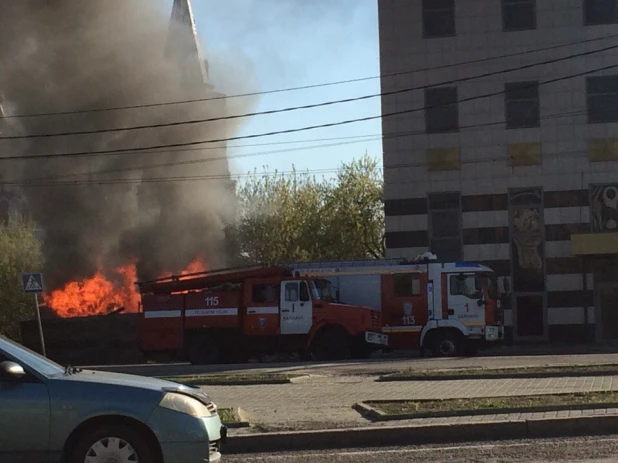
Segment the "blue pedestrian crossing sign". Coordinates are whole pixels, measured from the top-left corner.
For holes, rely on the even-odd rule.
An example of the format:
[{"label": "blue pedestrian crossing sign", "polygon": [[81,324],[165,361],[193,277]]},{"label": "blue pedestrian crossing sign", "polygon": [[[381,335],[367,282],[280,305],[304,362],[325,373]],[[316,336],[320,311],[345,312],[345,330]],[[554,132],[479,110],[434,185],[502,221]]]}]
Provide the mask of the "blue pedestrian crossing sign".
[{"label": "blue pedestrian crossing sign", "polygon": [[26,293],[43,293],[43,278],[41,273],[22,273],[22,281],[25,294]]}]

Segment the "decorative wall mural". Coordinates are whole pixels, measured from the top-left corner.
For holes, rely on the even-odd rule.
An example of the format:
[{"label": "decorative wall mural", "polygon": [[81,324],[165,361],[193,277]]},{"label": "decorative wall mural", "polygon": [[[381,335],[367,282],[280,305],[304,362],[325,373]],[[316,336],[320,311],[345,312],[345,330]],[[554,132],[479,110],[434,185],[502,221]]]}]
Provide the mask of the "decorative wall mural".
[{"label": "decorative wall mural", "polygon": [[518,267],[522,269],[528,269],[541,270],[543,266],[540,246],[543,238],[538,209],[519,209],[514,211],[513,216],[513,241],[517,250],[517,255]]},{"label": "decorative wall mural", "polygon": [[618,185],[615,184],[611,185],[596,185],[591,187],[591,200],[590,204],[591,224],[593,232],[614,232],[618,231]]},{"label": "decorative wall mural", "polygon": [[511,227],[511,255],[513,270],[513,290],[518,291],[543,291],[545,286],[544,265],[544,222],[541,204],[543,196],[541,189],[534,188],[510,192],[511,209],[510,213]]}]

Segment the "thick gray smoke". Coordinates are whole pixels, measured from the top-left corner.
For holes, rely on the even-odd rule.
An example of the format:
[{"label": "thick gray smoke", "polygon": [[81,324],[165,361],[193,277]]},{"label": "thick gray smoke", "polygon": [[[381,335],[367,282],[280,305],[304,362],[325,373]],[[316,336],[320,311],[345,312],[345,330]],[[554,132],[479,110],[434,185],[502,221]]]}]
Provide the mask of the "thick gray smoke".
[{"label": "thick gray smoke", "polygon": [[[226,227],[232,223],[235,212],[234,194],[228,178],[228,167],[224,149],[181,151],[177,148],[145,153],[2,162],[2,180],[24,182],[36,179],[74,184],[63,186],[28,186],[21,188],[34,219],[43,228],[47,285],[54,289],[69,281],[92,276],[100,265],[107,270],[133,261],[137,263],[139,278],[154,278],[166,271],[178,271],[201,254],[212,267],[224,265],[228,257]],[[0,93],[4,95],[4,110],[7,115],[55,112],[134,105],[209,97],[207,86],[185,75],[189,67],[191,46],[190,33],[179,37],[172,54],[178,58],[185,52],[187,60],[180,63],[165,53],[170,29],[169,4],[162,0],[0,0]],[[80,136],[0,141],[0,156],[95,151],[180,143],[221,138],[231,135],[234,129],[230,124],[217,122],[176,127]],[[198,103],[83,114],[28,118],[9,118],[0,123],[4,135],[48,133],[141,125],[215,117],[225,114],[225,100]],[[207,175],[208,180],[161,181],[162,177],[184,178]],[[177,164],[206,157],[216,161],[190,164]],[[145,168],[154,164],[171,164],[160,168]],[[131,179],[120,185],[118,179]]]}]

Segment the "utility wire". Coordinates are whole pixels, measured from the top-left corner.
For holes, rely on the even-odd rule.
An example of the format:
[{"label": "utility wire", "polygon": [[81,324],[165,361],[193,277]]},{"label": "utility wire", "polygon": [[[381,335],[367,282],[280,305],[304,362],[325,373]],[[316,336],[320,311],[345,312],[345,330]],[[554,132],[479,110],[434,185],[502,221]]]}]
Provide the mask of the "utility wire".
[{"label": "utility wire", "polygon": [[333,86],[394,77],[464,66],[484,63],[514,57],[557,50],[564,48],[591,43],[618,37],[618,33],[606,36],[529,50],[483,58],[436,66],[366,77],[300,86],[264,91],[195,99],[114,107],[40,113],[8,115],[3,118],[7,119],[43,117],[68,115],[137,109],[176,105],[258,96]]},{"label": "utility wire", "polygon": [[[354,144],[393,138],[416,136],[425,135],[426,131],[405,131],[385,134],[381,137],[378,135],[371,139],[355,140],[329,144],[306,146],[289,149],[270,151],[239,154],[226,156],[195,159],[137,166],[75,173],[70,173],[52,176],[33,178],[21,180],[31,182],[52,180],[84,176],[92,176],[116,173],[130,172],[161,168],[182,166],[200,164],[209,162],[224,161],[230,159],[251,157],[287,153]],[[586,110],[575,111],[544,116],[539,119],[543,120],[556,119],[586,114]],[[484,128],[505,124],[505,120],[488,123],[483,123],[459,127],[463,130],[477,128]]]},{"label": "utility wire", "polygon": [[90,135],[123,132],[148,129],[166,128],[232,120],[251,117],[284,113],[330,106],[382,97],[390,96],[437,87],[451,85],[519,71],[552,64],[617,49],[618,45],[614,45],[595,50],[587,51],[567,56],[509,68],[446,81],[438,83],[406,88],[367,95],[306,105],[234,115],[184,121],[172,122],[126,127],[80,131],[39,134],[0,136],[0,140],[13,140]]},{"label": "utility wire", "polygon": [[[326,168],[322,169],[309,169],[298,171],[285,171],[273,173],[249,174],[215,174],[188,176],[142,177],[110,179],[97,180],[90,179],[56,182],[45,181],[54,178],[38,179],[33,179],[25,181],[0,182],[1,186],[39,186],[96,185],[130,184],[180,182],[189,181],[223,180],[252,177],[267,177],[275,175],[284,175],[297,173],[301,175],[310,175],[339,172],[339,168]],[[547,153],[542,155],[542,159],[552,159],[581,156],[589,156],[589,151],[576,150],[556,153]],[[460,160],[460,165],[503,162],[508,159],[504,156],[495,156],[493,157],[484,157]],[[425,167],[429,164],[425,162],[417,162],[415,163],[400,163],[379,167],[380,170]],[[478,148],[476,144],[469,148]],[[522,167],[539,167],[537,166],[518,166]]]},{"label": "utility wire", "polygon": [[[414,113],[430,109],[452,105],[452,103],[439,105],[427,106],[387,113],[381,115],[358,118],[335,122],[269,132],[263,133],[207,140],[143,147],[108,150],[45,154],[19,155],[0,157],[0,160],[54,159],[59,158],[87,156],[116,155],[123,153],[130,154],[142,151],[146,151],[193,146],[232,141],[259,138],[269,136],[302,132],[311,130],[341,126],[349,124]],[[618,64],[614,64],[574,74],[539,82],[529,87],[542,86],[617,68]],[[505,94],[504,90],[458,100],[457,104],[478,100]]]},{"label": "utility wire", "polygon": [[[220,175],[207,176],[177,177],[116,179],[95,181],[71,181],[47,183],[28,183],[22,184],[18,182],[10,183],[2,182],[0,185],[5,186],[35,187],[91,186],[132,185],[150,184],[181,183],[198,181],[202,182],[207,181],[230,179],[228,176]],[[603,174],[607,173],[607,169],[603,168],[600,170],[590,170],[578,169],[572,172],[563,172],[551,173],[551,176],[577,176],[581,174],[586,175]],[[480,180],[497,179],[505,179],[512,178],[512,175],[487,175],[478,177],[463,179],[459,178],[449,180],[454,183],[476,182]],[[339,169],[320,169],[313,171],[301,171],[300,174],[334,173]],[[587,155],[587,151],[573,152],[557,153],[546,157],[553,157],[557,158],[562,157],[566,154]],[[462,161],[462,163],[479,163],[505,161],[505,157],[500,159],[488,159],[466,162]],[[403,164],[379,168],[382,170],[394,168],[399,169],[403,167],[417,167],[420,165]],[[420,184],[433,183],[435,180],[425,178],[423,179],[415,179],[413,183]],[[385,185],[408,185],[410,181],[401,181],[399,182],[385,182]],[[255,175],[259,177],[268,177],[273,175],[267,173]],[[540,172],[536,174],[529,175],[541,177],[548,174]],[[520,166],[532,168],[542,166]],[[289,175],[294,172],[288,172]]]}]

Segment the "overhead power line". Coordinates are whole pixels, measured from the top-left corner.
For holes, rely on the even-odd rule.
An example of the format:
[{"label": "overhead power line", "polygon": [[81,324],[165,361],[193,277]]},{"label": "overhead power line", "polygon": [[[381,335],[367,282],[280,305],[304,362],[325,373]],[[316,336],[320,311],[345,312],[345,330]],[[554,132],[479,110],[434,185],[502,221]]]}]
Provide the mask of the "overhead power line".
[{"label": "overhead power line", "polygon": [[[158,164],[150,164],[142,166],[75,173],[71,173],[52,176],[25,179],[6,183],[17,185],[46,182],[85,176],[92,177],[86,180],[63,180],[68,183],[83,184],[90,182],[97,185],[101,182],[114,181],[114,179],[93,179],[92,176],[137,171],[141,171],[152,168],[173,167],[203,163],[218,159],[206,158]],[[260,155],[286,153],[294,151],[302,151],[330,146],[337,146],[360,142],[353,141],[324,145],[320,145],[268,152],[246,153],[245,156],[256,156]],[[491,162],[504,161],[503,157],[464,159],[460,164]],[[582,110],[542,117],[541,120],[566,117],[587,113]],[[384,168],[420,167],[427,166],[426,162],[419,163],[409,163],[390,165]],[[255,174],[221,174],[213,177],[218,179],[239,178]],[[424,132],[401,132],[386,135],[390,137],[404,137],[424,134]],[[336,168],[329,169],[312,169],[300,171],[302,173],[318,173],[337,172]],[[581,151],[574,152],[564,152],[552,154],[545,154],[543,158],[552,158],[577,153],[586,153]],[[176,176],[168,178],[173,180],[184,178],[195,180],[204,179],[204,176],[189,177]],[[459,148],[481,148],[486,147],[475,144],[470,146],[459,146]],[[486,127],[499,124],[497,123],[480,124]],[[54,185],[57,183],[44,183]],[[124,182],[125,178],[119,180]],[[221,160],[227,158],[217,158]]]},{"label": "overhead power line", "polygon": [[547,65],[617,49],[618,44],[595,50],[587,51],[558,58],[513,67],[497,71],[493,71],[466,77],[444,81],[438,83],[406,88],[367,95],[312,104],[235,115],[214,117],[187,121],[170,122],[127,127],[41,134],[0,136],[0,140],[18,140],[25,139],[91,135],[132,131],[193,125],[212,122],[218,122],[258,116],[270,115],[330,106],[366,100],[380,97],[391,96],[415,91],[467,82]]},{"label": "overhead power line", "polygon": [[[72,157],[132,154],[139,152],[177,148],[258,138],[269,136],[295,133],[318,129],[347,125],[355,123],[415,113],[429,109],[451,105],[441,104],[443,105],[424,106],[407,110],[398,111],[375,116],[370,116],[329,123],[319,124],[297,128],[248,135],[206,140],[132,148],[61,153],[6,156],[0,157],[1,160],[54,159]],[[561,77],[538,82],[538,87],[617,68],[618,64],[614,64]],[[475,96],[458,100],[458,104],[505,94],[504,90]]]},{"label": "overhead power line", "polygon": [[[2,186],[36,187],[57,186],[96,186],[146,184],[225,180],[231,178],[223,173],[198,176],[177,176],[142,178],[130,178],[52,182],[0,182]],[[323,169],[309,169],[295,172],[291,171],[278,172],[279,175],[289,175],[295,173],[303,175],[309,174],[313,175],[339,172],[337,168]],[[588,151],[577,150],[558,153],[544,154],[543,159],[554,159],[572,156],[588,156]],[[506,161],[506,157],[492,157],[490,158],[482,158],[462,160],[460,164],[480,164]],[[415,163],[402,163],[380,167],[378,170],[410,168],[427,166],[423,161]],[[599,170],[584,170],[573,172],[560,172],[550,174],[554,176],[571,176],[576,175],[580,172],[587,174],[606,173],[607,169]],[[454,180],[453,181],[476,181],[486,178],[497,179],[513,177],[511,175],[490,175],[478,177]],[[261,174],[242,174],[234,175],[233,178],[254,177],[270,177],[274,174],[263,173]],[[432,183],[433,179],[415,179],[413,183]],[[404,182],[388,182],[388,185],[409,184],[409,180]],[[538,176],[545,175],[539,172]]]},{"label": "overhead power line", "polygon": [[301,86],[257,92],[244,93],[231,95],[224,95],[213,97],[164,102],[112,107],[38,113],[7,115],[5,119],[44,117],[93,113],[114,111],[139,109],[196,103],[266,95],[326,87],[408,75],[483,63],[515,57],[557,50],[574,46],[592,43],[618,37],[618,33],[606,36],[561,44],[519,52],[505,54],[448,64],[422,68],[379,75]]},{"label": "overhead power line", "polygon": [[[341,141],[336,143],[306,146],[280,150],[256,152],[233,155],[176,161],[121,168],[108,169],[75,173],[70,173],[58,175],[25,179],[21,181],[34,182],[45,181],[78,177],[103,175],[115,173],[137,172],[152,169],[193,165],[239,158],[255,157],[259,156],[280,154],[354,144],[385,139],[425,135],[426,131],[404,131],[402,132],[389,133],[382,136],[378,134],[373,135],[374,138],[368,139],[345,141]],[[541,121],[546,120],[563,118],[586,114],[586,110],[575,111],[555,114],[541,117]],[[502,120],[494,122],[474,124],[460,127],[460,130],[464,130],[491,127],[499,125],[503,125],[506,121]],[[341,137],[345,140],[350,137]]]}]

